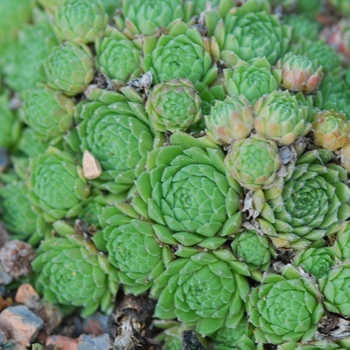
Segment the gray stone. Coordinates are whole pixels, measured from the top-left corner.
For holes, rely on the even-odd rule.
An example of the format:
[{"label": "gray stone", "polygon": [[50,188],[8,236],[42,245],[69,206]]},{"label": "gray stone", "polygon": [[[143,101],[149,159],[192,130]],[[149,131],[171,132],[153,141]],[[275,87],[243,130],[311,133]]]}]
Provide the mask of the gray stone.
[{"label": "gray stone", "polygon": [[108,334],[104,334],[96,337],[89,335],[83,334],[77,339],[79,340],[79,344],[77,350],[92,350],[90,349],[99,350],[105,350],[111,348],[112,344],[110,338]]}]

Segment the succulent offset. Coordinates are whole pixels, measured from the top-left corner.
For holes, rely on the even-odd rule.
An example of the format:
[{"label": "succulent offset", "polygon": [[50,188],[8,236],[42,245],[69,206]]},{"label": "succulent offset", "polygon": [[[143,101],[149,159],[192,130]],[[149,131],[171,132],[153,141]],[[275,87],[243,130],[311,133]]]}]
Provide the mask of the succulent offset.
[{"label": "succulent offset", "polygon": [[118,292],[154,299],[154,325],[162,330],[157,337],[166,350],[181,350],[184,331],[193,332],[204,349],[225,350],[315,350],[350,349],[350,303],[350,186],[350,80],[349,5],[347,0],[316,1],[288,0],[160,0],[44,0],[15,2],[0,0],[0,13],[5,15],[0,24],[0,219],[13,238],[27,241],[36,251],[31,279],[46,301],[54,304],[68,315],[78,308],[84,318],[99,310],[107,314],[113,313]]}]

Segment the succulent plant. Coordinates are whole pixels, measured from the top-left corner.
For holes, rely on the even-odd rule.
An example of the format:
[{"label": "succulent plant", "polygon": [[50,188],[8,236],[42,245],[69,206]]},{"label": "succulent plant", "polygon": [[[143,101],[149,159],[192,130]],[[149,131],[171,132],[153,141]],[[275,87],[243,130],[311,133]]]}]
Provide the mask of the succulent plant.
[{"label": "succulent plant", "polygon": [[152,0],[138,0],[131,2],[124,0],[122,3],[122,16],[117,16],[116,19],[117,28],[124,31],[127,36],[132,37],[137,34],[143,34],[149,36],[154,34],[163,27],[168,27],[175,19],[183,19],[186,23],[189,19],[191,14],[187,5],[183,6],[181,0],[166,0],[162,2],[155,2]]},{"label": "succulent plant", "polygon": [[266,139],[262,135],[256,134],[250,137],[234,143],[232,148],[225,158],[225,164],[234,179],[239,182],[242,186],[250,190],[256,190],[262,187],[272,184],[276,177],[276,174],[282,164],[277,145],[274,141]]},{"label": "succulent plant", "polygon": [[43,140],[51,140],[58,137],[58,139],[71,127],[73,126],[74,101],[57,91],[46,88],[47,89],[38,89],[28,92],[25,102],[23,114],[23,119],[30,128],[35,131],[37,138]]},{"label": "succulent plant", "polygon": [[291,95],[288,91],[275,91],[268,95],[261,97],[254,106],[255,117],[254,121],[254,125],[257,132],[262,134],[267,138],[273,140],[282,145],[291,145],[299,136],[305,136],[311,129],[311,124],[309,121],[309,107],[306,105],[302,105],[295,96]]},{"label": "succulent plant", "polygon": [[97,39],[96,43],[97,59],[97,68],[117,85],[128,81],[129,79],[137,77],[140,72],[141,58],[141,48],[137,46],[137,44],[128,38],[121,32],[116,30],[109,26],[108,25],[103,38]]},{"label": "succulent plant", "polygon": [[179,78],[188,78],[194,85],[199,82],[204,82],[208,85],[212,83],[217,77],[217,67],[213,63],[212,59],[208,51],[208,46],[204,38],[202,38],[197,28],[191,28],[181,21],[175,21],[169,28],[169,34],[160,36],[159,38],[152,36],[145,38],[143,51],[145,56],[141,65],[145,71],[151,71],[155,85],[165,80],[169,80]]},{"label": "succulent plant", "polygon": [[85,90],[94,77],[94,70],[91,50],[86,46],[79,46],[68,41],[66,44],[54,48],[51,54],[45,62],[45,70],[49,87],[63,92],[69,96],[73,96]]},{"label": "succulent plant", "polygon": [[299,55],[295,55],[292,53],[285,55],[282,59],[277,62],[276,67],[282,69],[282,84],[286,89],[294,91],[303,91],[307,93],[314,93],[317,89],[321,82],[323,77],[322,67],[316,67],[313,63],[307,56]]},{"label": "succulent plant", "polygon": [[241,7],[226,16],[223,22],[220,20],[216,27],[209,31],[215,38],[211,44],[214,57],[220,58],[229,66],[235,65],[239,59],[250,62],[257,58],[261,58],[265,56],[271,65],[274,65],[281,56],[286,52],[291,35],[291,28],[287,26],[281,25],[277,17],[270,14],[270,7],[267,1],[252,0],[247,2]]},{"label": "succulent plant", "polygon": [[253,104],[262,96],[270,93],[278,89],[281,83],[281,71],[277,69],[272,69],[270,64],[266,58],[258,58],[251,63],[250,65],[244,61],[238,61],[233,70],[229,69],[224,69],[224,78],[225,88],[229,96],[236,96],[242,94]]},{"label": "succulent plant", "polygon": [[167,131],[174,132],[178,130],[186,131],[191,125],[196,123],[202,116],[201,109],[201,100],[197,92],[190,81],[186,79],[181,79],[170,80],[166,82],[156,85],[151,93],[146,105],[146,110],[150,117],[151,122],[155,130],[164,132]]},{"label": "succulent plant", "polygon": [[265,276],[260,287],[254,288],[251,292],[249,298],[249,310],[250,320],[256,328],[254,334],[257,342],[266,343],[279,344],[290,341],[308,340],[312,340],[316,332],[318,323],[324,313],[324,309],[320,300],[321,294],[316,285],[311,279],[303,276],[291,265],[287,265],[281,269],[281,275],[272,273]]},{"label": "succulent plant", "polygon": [[108,263],[107,258],[98,252],[92,243],[74,234],[74,230],[70,228],[65,224],[61,222],[57,222],[54,227],[64,236],[57,238],[50,238],[43,241],[39,248],[37,257],[32,264],[35,271],[40,273],[36,283],[37,289],[44,294],[45,299],[49,302],[62,304],[66,306],[76,306],[83,307],[82,315],[86,317],[92,314],[100,307],[103,312],[110,313],[112,310],[112,299],[118,289],[118,278],[115,269]]},{"label": "succulent plant", "polygon": [[46,220],[50,222],[66,217],[76,216],[81,209],[83,200],[88,196],[90,191],[87,182],[82,173],[82,169],[76,165],[72,156],[68,153],[64,152],[52,147],[47,150],[47,154],[43,154],[31,159],[29,184],[28,184],[30,192],[29,196],[33,204],[40,214],[41,212]]},{"label": "succulent plant", "polygon": [[350,191],[346,184],[347,174],[346,170],[337,164],[327,164],[332,158],[331,150],[321,149],[307,152],[298,159],[291,175],[285,180],[281,179],[272,187],[257,195],[261,198],[256,201],[264,204],[260,204],[261,216],[258,220],[261,228],[272,240],[278,246],[289,247],[293,245],[300,248],[309,245],[311,241],[316,241],[328,234],[336,232],[340,227],[342,222],[348,219],[350,215],[349,199]]},{"label": "succulent plant", "polygon": [[101,37],[108,22],[108,15],[105,13],[104,8],[101,2],[97,0],[65,0],[58,8],[55,14],[55,18],[54,23],[56,32],[62,41],[70,41],[79,44],[85,44],[94,42],[96,38]]},{"label": "succulent plant", "polygon": [[253,109],[248,100],[243,95],[231,97],[228,95],[224,101],[216,101],[215,105],[211,109],[210,114],[205,116],[205,122],[207,129],[206,133],[212,141],[220,145],[228,145],[233,144],[235,140],[240,140],[248,137],[252,130],[254,118]]},{"label": "succulent plant", "polygon": [[314,140],[315,145],[320,146],[332,151],[346,146],[350,143],[349,132],[350,130],[348,122],[345,115],[341,113],[337,113],[332,110],[328,111],[323,111],[316,114],[314,121],[312,125],[315,139]]},{"label": "succulent plant", "polygon": [[229,251],[222,250],[214,253],[194,252],[189,258],[180,258],[169,264],[167,270],[155,280],[155,284],[161,288],[164,288],[160,295],[155,312],[155,316],[162,319],[171,319],[176,317],[187,326],[194,326],[197,332],[203,336],[212,334],[222,327],[233,328],[239,324],[244,314],[244,304],[249,288],[248,279],[235,271],[242,272],[240,267],[236,267],[234,258],[230,256]]}]

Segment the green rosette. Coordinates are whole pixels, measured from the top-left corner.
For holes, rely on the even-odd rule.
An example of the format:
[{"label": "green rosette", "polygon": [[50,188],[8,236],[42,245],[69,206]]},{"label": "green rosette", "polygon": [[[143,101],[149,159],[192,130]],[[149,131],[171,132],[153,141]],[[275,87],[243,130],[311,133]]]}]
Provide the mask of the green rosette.
[{"label": "green rosette", "polygon": [[15,91],[20,92],[26,90],[34,89],[37,83],[45,81],[46,77],[44,67],[44,62],[58,43],[51,25],[47,16],[42,13],[36,12],[35,23],[26,25],[19,33],[16,41],[13,41],[6,49],[3,54],[4,66],[4,76],[6,84]]},{"label": "green rosette", "polygon": [[121,85],[131,79],[138,77],[141,71],[140,64],[141,66],[141,50],[142,46],[136,41],[133,41],[127,37],[121,32],[109,26],[108,25],[104,37],[96,41],[96,46],[97,60],[96,58],[97,69],[104,74],[116,85]]},{"label": "green rosette", "polygon": [[269,3],[265,1],[252,0],[247,2],[242,6],[228,13],[224,20],[216,21],[207,16],[207,24],[209,28],[209,35],[213,36],[211,40],[211,47],[212,55],[217,59],[223,60],[228,67],[235,65],[239,59],[250,63],[255,59],[265,56],[268,62],[273,66],[277,61],[287,50],[291,36],[291,27],[281,25],[276,15],[271,15]]},{"label": "green rosette", "polygon": [[247,138],[236,142],[235,142],[225,158],[225,165],[234,179],[240,183],[242,187],[255,191],[265,186],[271,185],[275,180],[277,172],[282,164],[281,158],[279,154],[277,145],[274,141],[266,139],[265,137],[259,134],[255,134]]},{"label": "green rosette", "polygon": [[144,169],[144,159],[147,153],[163,144],[164,140],[163,135],[152,130],[149,125],[148,117],[142,104],[142,97],[135,90],[128,88],[121,88],[123,93],[108,92],[94,87],[88,94],[89,98],[95,101],[84,102],[77,107],[77,114],[80,121],[77,126],[81,152],[88,150],[100,162],[102,169],[102,175],[92,183],[97,187],[115,193],[121,193],[130,189],[136,178]]},{"label": "green rosette", "polygon": [[267,238],[260,235],[254,230],[248,230],[240,233],[235,237],[231,244],[233,252],[238,259],[246,263],[250,270],[255,271],[253,270],[267,271],[271,264],[271,257],[276,257],[277,255]]},{"label": "green rosette", "polygon": [[281,274],[272,273],[265,275],[261,285],[253,289],[249,296],[248,308],[249,320],[255,327],[254,334],[256,342],[263,343],[281,344],[285,342],[292,342],[313,340],[318,327],[318,323],[323,315],[324,309],[321,302],[322,298],[321,294],[313,280],[301,275],[296,268],[291,265],[286,265],[281,268]]},{"label": "green rosette", "polygon": [[125,293],[137,295],[154,288],[154,280],[164,271],[166,266],[173,260],[172,251],[168,246],[158,240],[156,233],[157,231],[157,226],[146,221],[140,220],[137,215],[133,217],[125,215],[117,207],[106,207],[102,212],[100,223],[104,227],[102,231],[97,232],[93,239],[97,246],[104,251],[108,252],[108,258],[111,264],[116,267],[120,281],[123,286]]},{"label": "green rosette", "polygon": [[44,63],[47,80],[47,84],[50,88],[61,91],[68,96],[73,96],[84,91],[94,78],[94,64],[92,54],[89,48],[83,45],[79,46],[72,43],[68,42],[63,45],[54,48],[52,52]]},{"label": "green rosette", "polygon": [[239,210],[241,189],[237,182],[229,175],[224,165],[224,153],[206,138],[196,139],[189,135],[182,132],[176,132],[170,138],[170,145],[149,152],[146,164],[146,169],[137,179],[135,183],[138,192],[133,196],[131,207],[140,215],[148,220],[153,220],[157,225],[157,235],[160,241],[169,244],[181,244],[185,246],[192,246],[197,244],[203,248],[216,249],[226,241],[228,235],[235,234],[241,226],[242,214]]},{"label": "green rosette", "polygon": [[228,145],[233,144],[235,140],[240,140],[248,137],[252,130],[254,120],[253,109],[248,100],[242,95],[231,97],[227,96],[224,101],[217,100],[211,108],[210,114],[205,116],[205,123],[207,128],[206,133],[210,140],[220,145]]},{"label": "green rosette", "polygon": [[105,28],[108,22],[108,16],[105,12],[103,5],[99,0],[66,0],[57,10],[55,13],[54,22],[54,28],[59,38],[63,41],[70,41],[79,44],[86,44],[94,42],[96,38],[102,37]]},{"label": "green rosette", "polygon": [[213,83],[217,76],[217,67],[213,62],[209,52],[208,44],[196,28],[191,28],[182,21],[175,21],[169,28],[169,33],[162,35],[158,38],[154,36],[145,38],[143,47],[144,57],[142,64],[144,71],[151,71],[154,83],[158,84],[164,81],[180,78],[188,78],[195,86],[199,81],[209,85]]},{"label": "green rosette", "polygon": [[273,69],[267,59],[265,57],[261,58],[257,58],[250,64],[240,60],[237,63],[233,69],[224,69],[224,85],[228,95],[231,96],[236,96],[242,94],[248,99],[251,104],[254,104],[258,98],[275,90],[279,89],[281,82],[281,70],[277,69]]},{"label": "green rosette", "polygon": [[47,141],[51,140],[51,143],[56,143],[61,139],[66,131],[73,126],[74,101],[63,94],[57,91],[46,88],[44,89],[38,89],[27,92],[25,96],[24,107],[22,117],[26,124],[30,126],[35,133],[35,137],[40,140]]},{"label": "green rosette", "polygon": [[292,172],[284,181],[281,177],[272,187],[257,194],[256,203],[259,203],[260,216],[258,220],[261,228],[265,234],[269,236],[275,246],[280,247],[293,247],[297,249],[303,249],[312,242],[321,239],[326,235],[335,233],[340,229],[342,222],[348,219],[350,215],[349,201],[350,197],[350,190],[346,183],[347,179],[347,171],[339,165],[332,163],[328,163],[333,157],[333,153],[325,149],[320,149],[306,152],[298,159]]},{"label": "green rosette", "polygon": [[320,278],[328,274],[330,270],[335,264],[335,255],[334,251],[332,247],[323,247],[321,248],[309,248],[305,250],[297,252],[297,253],[293,259],[293,264],[296,266],[301,266],[304,270],[308,272],[317,278]]},{"label": "green rosette", "polygon": [[63,237],[50,238],[42,241],[37,253],[37,257],[32,263],[33,269],[38,275],[36,282],[36,290],[43,295],[45,300],[51,303],[60,304],[61,307],[68,307],[68,310],[74,306],[83,308],[81,315],[86,317],[94,313],[99,307],[104,312],[108,314],[113,311],[113,300],[118,290],[118,280],[116,269],[110,265],[105,255],[97,251],[93,244],[88,240],[76,235],[73,228],[62,222],[55,222],[54,227]]},{"label": "green rosette", "polygon": [[38,0],[38,3],[50,14],[52,14],[56,12],[57,8],[63,5],[66,0]]},{"label": "green rosette", "polygon": [[190,81],[183,78],[171,80],[159,84],[154,87],[146,103],[146,110],[150,117],[150,120],[155,130],[164,132],[167,131],[174,132],[179,130],[184,131],[197,122],[202,117],[201,106],[201,100],[197,92]]},{"label": "green rosette", "polygon": [[348,16],[350,15],[350,5],[347,0],[330,0],[330,2],[334,7],[335,5],[336,9]]},{"label": "green rosette", "polygon": [[46,154],[40,155],[30,160],[30,175],[28,181],[29,193],[29,197],[37,213],[42,214],[46,221],[50,222],[67,217],[73,217],[77,215],[81,209],[84,201],[88,196],[90,191],[87,181],[83,175],[81,167],[76,165],[73,158],[69,153],[61,151],[53,147],[49,147]]},{"label": "green rosette", "polygon": [[27,197],[28,191],[26,184],[22,181],[17,181],[6,185],[6,186],[0,188],[0,194],[2,199],[1,204],[2,213],[1,217],[6,227],[11,233],[11,238],[22,239],[26,239],[34,233],[36,229],[36,213],[32,210],[31,203]]},{"label": "green rosette", "polygon": [[243,274],[248,275],[247,266],[243,263],[235,260],[231,252],[226,249],[210,252],[203,252],[193,249],[187,257],[179,258],[169,264],[165,272],[156,279],[155,283],[161,291],[155,311],[155,317],[166,320],[176,318],[188,327],[194,327],[197,333],[203,336],[211,335],[223,327],[234,329],[241,321],[244,316],[244,303],[249,292],[249,284],[247,279]]},{"label": "green rosette", "polygon": [[156,2],[152,0],[136,0],[131,2],[127,0],[123,0],[121,6],[122,11],[115,18],[117,28],[125,33],[128,37],[132,38],[139,34],[150,36],[156,34],[157,31],[164,27],[168,27],[174,20],[179,19],[184,20],[185,23],[190,19],[191,13],[190,8],[187,3],[183,4],[182,0],[164,0],[161,2]]},{"label": "green rosette", "polygon": [[310,131],[312,126],[309,120],[310,116],[310,106],[302,104],[298,97],[293,95],[287,91],[282,91],[278,90],[260,98],[255,105],[254,108],[255,115],[254,124],[256,131],[266,137],[282,145],[290,145],[299,137],[304,136]]},{"label": "green rosette", "polygon": [[350,306],[349,302],[350,296],[350,264],[348,261],[338,265],[337,265],[325,276],[320,279],[319,282],[320,289],[324,297],[324,301],[323,302],[327,310],[333,313],[340,314],[344,316],[350,316]]}]

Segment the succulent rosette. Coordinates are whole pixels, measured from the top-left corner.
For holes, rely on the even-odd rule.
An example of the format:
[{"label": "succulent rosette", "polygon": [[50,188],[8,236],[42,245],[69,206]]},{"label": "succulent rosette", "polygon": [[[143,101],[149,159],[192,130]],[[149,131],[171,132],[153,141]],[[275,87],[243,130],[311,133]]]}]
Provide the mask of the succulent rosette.
[{"label": "succulent rosette", "polygon": [[297,252],[297,253],[293,259],[294,266],[301,266],[305,271],[310,273],[318,279],[328,274],[330,270],[335,264],[335,253],[332,247],[320,247],[316,248],[309,248],[305,250]]},{"label": "succulent rosette", "polygon": [[350,188],[346,185],[347,177],[347,171],[337,164],[327,164],[333,157],[332,152],[325,149],[320,149],[305,153],[298,159],[291,175],[284,179],[280,178],[274,186],[258,194],[261,212],[258,219],[261,229],[269,236],[274,245],[284,247],[294,247],[301,249],[329,234],[335,233],[340,227],[343,221],[347,220],[350,215],[349,201],[350,197]]},{"label": "succulent rosette", "polygon": [[215,58],[221,59],[229,66],[235,65],[239,59],[243,60],[250,63],[257,58],[265,57],[270,64],[274,65],[281,56],[286,52],[291,36],[291,27],[281,25],[277,16],[270,14],[270,4],[266,1],[251,0],[247,2],[242,6],[229,13],[223,21],[219,21],[216,26],[211,26],[212,22],[217,23],[209,18],[207,19],[210,35],[214,35],[211,44],[212,53]]},{"label": "succulent rosette", "polygon": [[149,152],[146,164],[146,171],[139,176],[135,183],[137,190],[132,202],[132,206],[137,213],[143,217],[159,224],[158,237],[160,241],[170,244],[181,244],[185,246],[192,246],[196,244],[204,248],[217,249],[227,240],[226,236],[233,234],[240,228],[242,217],[239,207],[241,189],[237,182],[229,175],[224,165],[224,153],[206,138],[196,139],[189,135],[182,132],[176,132],[170,138],[170,145]]},{"label": "succulent rosette", "polygon": [[349,305],[350,291],[349,287],[350,283],[350,262],[343,262],[345,263],[336,266],[325,276],[319,280],[320,289],[324,297],[324,301],[323,302],[325,307],[328,311],[346,316],[350,316],[350,307]]},{"label": "succulent rosette", "polygon": [[274,141],[282,145],[291,145],[299,136],[304,136],[310,131],[312,126],[309,120],[310,111],[308,105],[304,105],[298,100],[296,96],[292,95],[287,91],[275,91],[270,94],[262,97],[258,100],[254,107],[255,116],[254,125],[257,132]]},{"label": "succulent rosette", "polygon": [[50,56],[44,62],[48,85],[50,88],[61,91],[68,96],[73,96],[84,91],[87,87],[94,77],[94,66],[92,54],[90,50],[87,46],[79,46],[72,43],[68,42],[63,45],[54,48]]},{"label": "succulent rosette", "polygon": [[236,141],[233,145],[231,150],[226,156],[225,161],[225,165],[231,174],[233,178],[241,184],[241,186],[254,191],[272,184],[276,177],[277,172],[282,164],[281,158],[279,154],[277,145],[274,141],[269,140],[258,134],[253,135],[240,141]]},{"label": "succulent rosette", "polygon": [[329,150],[334,151],[340,148],[347,146],[350,142],[350,125],[343,113],[338,113],[333,110],[329,111],[322,111],[316,114],[313,124],[312,124],[314,136],[314,141],[315,145],[320,146]]},{"label": "succulent rosette", "polygon": [[43,140],[59,140],[67,130],[73,126],[74,101],[63,94],[57,91],[45,88],[30,91],[26,95],[22,119],[35,131],[36,138]]},{"label": "succulent rosette", "polygon": [[276,273],[272,273],[265,275],[261,286],[254,288],[251,292],[249,298],[248,309],[249,319],[256,328],[253,332],[257,343],[266,343],[279,344],[290,341],[301,341],[313,340],[315,334],[320,320],[324,312],[323,306],[321,302],[321,294],[313,280],[300,274],[296,268],[291,265],[286,265],[281,268],[281,275]]},{"label": "succulent rosette", "polygon": [[335,88],[335,87],[331,85],[327,88],[331,88],[330,93],[325,89],[317,94],[315,103],[318,108],[325,110],[333,110],[345,114],[349,121],[350,115],[350,108],[348,103],[350,96],[350,91],[349,87],[344,84],[340,84],[340,86]]},{"label": "succulent rosette", "polygon": [[0,133],[0,147],[4,147],[9,148],[14,146],[19,138],[20,134],[21,125],[17,117],[14,112],[10,110],[9,105],[9,99],[7,94],[0,94],[0,126],[1,124]]},{"label": "succulent rosette", "polygon": [[42,13],[37,13],[35,24],[28,24],[19,32],[17,40],[13,42],[5,52],[3,56],[4,64],[4,75],[6,83],[13,89],[18,92],[30,89],[34,89],[37,83],[46,80],[44,66],[44,62],[58,43],[51,25],[47,17]]},{"label": "succulent rosette", "polygon": [[192,124],[197,122],[202,117],[201,106],[201,100],[197,92],[189,79],[180,78],[178,79],[171,80],[155,85],[146,103],[146,110],[150,117],[150,120],[155,130],[163,132],[167,131],[174,132],[178,130],[186,131]]},{"label": "succulent rosette", "polygon": [[134,89],[122,88],[123,94],[112,92],[98,96],[102,90],[95,87],[88,96],[95,101],[85,101],[77,107],[77,112],[80,122],[77,126],[81,151],[89,150],[100,163],[103,171],[101,176],[92,182],[98,187],[114,193],[120,193],[130,189],[136,178],[143,170],[144,158],[148,152],[164,143],[162,135],[156,133],[149,127],[148,117],[142,104],[142,98]]},{"label": "succulent rosette", "polygon": [[283,87],[289,90],[296,91],[300,91],[308,93],[314,93],[318,88],[323,78],[322,66],[317,66],[306,56],[289,53],[276,63],[276,67],[282,69],[282,83]]},{"label": "succulent rosette", "polygon": [[59,6],[64,5],[62,4],[66,1],[64,0],[38,0],[38,2],[48,13],[52,14],[56,11]]},{"label": "succulent rosette", "polygon": [[125,0],[123,0],[121,7],[121,16],[120,14],[115,17],[116,24],[118,29],[123,30],[126,35],[131,38],[138,34],[142,34],[148,36],[154,35],[159,30],[163,27],[168,27],[175,19],[182,19],[185,23],[190,19],[191,11],[188,3],[184,4],[181,0],[165,0],[161,2],[156,2],[152,0],[137,0],[132,2]]},{"label": "succulent rosette", "polygon": [[216,101],[215,105],[211,108],[210,114],[205,116],[205,123],[207,128],[206,133],[212,141],[220,145],[230,145],[236,140],[240,140],[248,137],[252,130],[254,120],[253,109],[249,102],[244,95],[230,97],[228,95],[224,101]]},{"label": "succulent rosette", "polygon": [[100,222],[104,228],[95,235],[93,239],[99,249],[108,252],[108,258],[111,264],[117,269],[119,278],[126,293],[131,294],[138,295],[154,287],[154,280],[164,271],[166,266],[173,260],[173,253],[167,245],[161,243],[157,237],[158,225],[152,224],[146,221],[137,219],[137,214],[133,217],[125,215],[117,207],[106,207],[102,212]]},{"label": "succulent rosette", "polygon": [[177,317],[185,326],[194,327],[197,332],[203,336],[212,334],[224,326],[233,330],[240,322],[244,316],[244,306],[249,290],[248,280],[241,273],[247,274],[247,269],[244,264],[235,260],[229,250],[225,249],[211,252],[200,252],[195,250],[184,258],[179,258],[168,265],[166,270],[156,279],[155,284],[162,290],[155,311],[155,317],[168,320]]},{"label": "succulent rosette", "polygon": [[129,39],[121,32],[109,26],[108,25],[104,37],[96,41],[96,49],[97,57],[96,61],[98,70],[104,74],[117,85],[127,81],[138,76],[140,72],[141,58],[141,47],[136,42]]},{"label": "succulent rosette", "polygon": [[84,200],[88,197],[90,190],[86,180],[83,175],[81,167],[76,165],[73,158],[69,153],[61,151],[53,147],[49,147],[46,154],[42,154],[30,160],[30,176],[28,181],[29,193],[29,197],[37,213],[41,213],[47,222],[51,222],[66,217],[73,217],[77,215],[81,209]]},{"label": "succulent rosette", "polygon": [[6,185],[6,186],[0,188],[0,193],[2,198],[1,205],[3,218],[6,228],[12,232],[12,237],[19,239],[25,239],[34,233],[36,229],[36,218],[37,216],[32,209],[30,201],[27,197],[28,191],[26,184],[22,181],[17,181]]},{"label": "succulent rosette", "polygon": [[342,166],[350,173],[350,145],[348,145],[344,147],[340,150],[340,161]]},{"label": "succulent rosette", "polygon": [[257,101],[257,99],[264,95],[272,92],[275,90],[279,89],[281,82],[281,71],[278,69],[272,69],[270,64],[266,58],[258,58],[250,64],[240,60],[234,67],[234,69],[224,69],[224,86],[229,96],[234,96],[242,94],[253,104]]},{"label": "succulent rosette", "polygon": [[167,80],[179,78],[187,78],[195,85],[199,82],[203,82],[208,85],[214,82],[217,76],[217,66],[213,63],[206,40],[196,28],[191,28],[182,21],[175,21],[169,28],[169,33],[161,35],[158,39],[154,36],[145,38],[143,47],[144,57],[142,64],[144,71],[152,71],[153,83],[157,84]]},{"label": "succulent rosette", "polygon": [[54,26],[55,30],[59,38],[63,41],[70,41],[79,44],[85,44],[94,42],[96,38],[101,37],[108,22],[108,17],[101,2],[97,0],[67,0],[55,11]]},{"label": "succulent rosette", "polygon": [[63,237],[50,238],[43,241],[39,247],[37,257],[32,263],[33,268],[39,275],[36,284],[36,289],[44,295],[45,300],[51,303],[58,303],[71,309],[72,306],[83,307],[82,316],[86,317],[94,313],[100,307],[103,312],[107,313],[111,313],[113,309],[113,299],[117,292],[118,288],[118,278],[115,268],[110,265],[106,256],[97,251],[92,242],[88,240],[76,235],[73,229],[63,222],[55,222],[54,227]]},{"label": "succulent rosette", "polygon": [[271,245],[267,238],[260,235],[254,230],[247,230],[238,234],[234,239],[231,245],[233,251],[236,257],[240,260],[245,262],[248,266],[250,270],[255,270],[266,271],[270,267],[271,261],[271,257],[276,257],[277,255],[271,246]]}]

